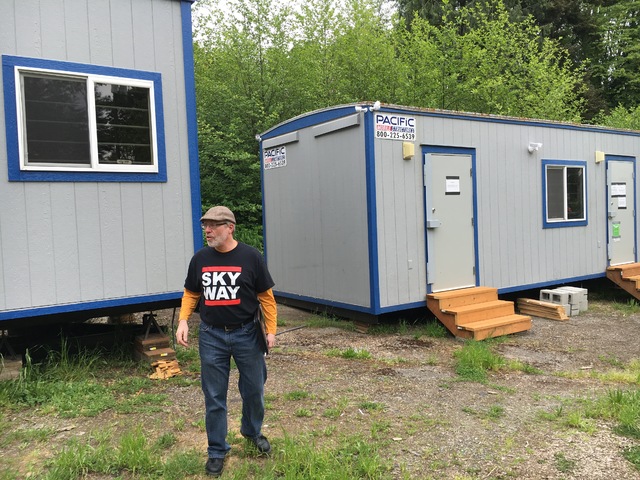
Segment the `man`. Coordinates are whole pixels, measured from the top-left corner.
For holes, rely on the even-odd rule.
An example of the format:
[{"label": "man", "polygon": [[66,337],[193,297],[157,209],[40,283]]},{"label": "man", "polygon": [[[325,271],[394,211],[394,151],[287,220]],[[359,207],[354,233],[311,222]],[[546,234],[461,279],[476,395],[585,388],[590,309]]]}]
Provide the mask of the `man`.
[{"label": "man", "polygon": [[199,332],[199,351],[201,362],[201,379],[205,402],[205,417],[208,442],[208,460],[205,467],[206,473],[213,476],[220,476],[224,466],[224,459],[231,446],[226,442],[227,430],[227,397],[231,357],[233,357],[239,372],[238,388],[242,398],[241,434],[249,440],[261,454],[270,454],[271,446],[261,431],[264,415],[264,387],[267,377],[265,357],[259,343],[258,335],[262,335],[254,321],[257,310],[261,305],[265,320],[268,348],[274,347],[277,324],[277,311],[272,289],[274,283],[261,254],[255,249],[234,239],[236,221],[233,212],[225,206],[214,206],[201,217],[201,223],[206,235],[207,246],[196,252],[189,264],[176,335],[179,345],[188,346],[188,319],[198,303],[201,321]]}]

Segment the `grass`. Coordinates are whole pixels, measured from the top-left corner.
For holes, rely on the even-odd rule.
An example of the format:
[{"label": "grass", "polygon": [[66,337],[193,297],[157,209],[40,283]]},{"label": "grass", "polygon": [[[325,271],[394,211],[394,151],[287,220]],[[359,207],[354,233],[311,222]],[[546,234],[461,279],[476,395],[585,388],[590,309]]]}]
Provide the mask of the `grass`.
[{"label": "grass", "polygon": [[636,299],[631,299],[626,302],[621,303],[619,302],[611,302],[614,309],[621,312],[626,315],[636,314],[640,312],[640,304]]},{"label": "grass", "polygon": [[518,360],[507,360],[500,355],[493,352],[493,346],[506,340],[500,338],[481,341],[471,340],[465,341],[464,346],[453,353],[456,359],[456,372],[462,380],[486,383],[488,372],[504,369],[515,371],[520,371],[527,374],[541,374],[542,371],[525,362]]},{"label": "grass", "polygon": [[[185,438],[204,435],[204,423],[201,416],[157,415],[161,411],[181,412],[180,405],[173,405],[164,389],[199,389],[199,383],[190,375],[161,382],[148,380],[148,367],[137,365],[124,356],[105,356],[98,352],[82,352],[77,355],[54,352],[40,364],[29,363],[18,380],[0,382],[0,449],[26,452],[47,450],[46,463],[30,464],[28,473],[18,459],[9,458],[0,470],[0,480],[23,478],[27,472],[32,478],[55,479],[103,478],[178,479],[203,476],[204,451],[191,449]],[[245,446],[241,436],[230,431],[228,440],[233,446],[224,478],[261,480],[330,478],[335,479],[362,479],[411,478],[392,450],[402,449],[402,443],[435,427],[445,430],[452,427],[448,418],[441,418],[432,398],[417,406],[409,416],[396,418],[391,397],[363,397],[355,385],[345,393],[315,389],[311,392],[304,389],[308,383],[299,380],[291,391],[264,397],[271,427],[278,425],[278,415],[295,417],[295,435],[283,430],[268,432],[274,452],[271,458],[258,458]],[[554,422],[562,429],[574,429],[590,434],[604,422],[611,425],[616,433],[632,439],[629,447],[618,453],[640,471],[640,394],[637,388],[640,371],[639,360],[623,364],[612,355],[600,359],[613,369],[594,379],[609,382],[621,373],[631,379],[605,394],[591,399],[561,399],[557,408],[539,414],[539,418]],[[511,371],[539,374],[539,370],[523,362],[505,359],[494,351],[496,341],[470,342],[461,345],[452,342],[457,378],[486,384],[490,372]],[[28,410],[33,415],[52,415],[59,418],[91,417],[108,411],[116,417],[111,428],[79,436],[75,430],[67,435],[76,438],[61,445],[54,428],[38,427],[12,430],[12,420]],[[352,359],[368,361],[361,364],[373,370],[384,366],[385,360],[373,359],[367,349],[350,348],[324,352],[346,367]],[[462,410],[477,417],[484,425],[507,420],[505,407],[496,403]],[[197,348],[178,350],[181,368],[189,373],[190,366],[199,371]],[[578,467],[568,454],[556,453],[551,462],[560,473],[569,474]],[[448,370],[449,360],[442,354],[439,383],[465,389]],[[434,478],[448,467],[464,460],[433,454]],[[423,327],[405,326],[409,335],[423,337]],[[468,465],[469,478],[475,478],[487,473],[480,468],[475,473]],[[150,421],[131,427],[146,412]],[[490,384],[491,390],[507,391],[509,387]],[[392,385],[385,380],[381,385],[387,394]],[[134,420],[117,415],[136,415]]]},{"label": "grass", "polygon": [[344,350],[335,349],[331,349],[327,351],[327,355],[331,357],[341,357],[345,359],[371,359],[371,354],[367,350],[350,347]]},{"label": "grass", "polygon": [[456,363],[455,371],[464,380],[479,382],[485,382],[487,379],[487,372],[490,370],[498,370],[507,364],[501,356],[494,354],[491,350],[491,343],[486,341],[482,342],[471,340],[466,342],[462,348],[454,352]]}]

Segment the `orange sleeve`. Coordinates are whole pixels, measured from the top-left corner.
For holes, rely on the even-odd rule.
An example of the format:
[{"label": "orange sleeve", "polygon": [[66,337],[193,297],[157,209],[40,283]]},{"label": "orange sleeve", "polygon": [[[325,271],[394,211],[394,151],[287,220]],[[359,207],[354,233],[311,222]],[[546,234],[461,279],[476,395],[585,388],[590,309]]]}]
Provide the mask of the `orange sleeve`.
[{"label": "orange sleeve", "polygon": [[259,301],[261,305],[265,322],[265,328],[268,333],[275,335],[277,330],[277,308],[272,289],[270,289],[257,295]]},{"label": "orange sleeve", "polygon": [[200,298],[200,293],[193,292],[185,288],[184,291],[181,303],[181,306],[179,314],[179,320],[188,320],[192,313],[194,312]]}]

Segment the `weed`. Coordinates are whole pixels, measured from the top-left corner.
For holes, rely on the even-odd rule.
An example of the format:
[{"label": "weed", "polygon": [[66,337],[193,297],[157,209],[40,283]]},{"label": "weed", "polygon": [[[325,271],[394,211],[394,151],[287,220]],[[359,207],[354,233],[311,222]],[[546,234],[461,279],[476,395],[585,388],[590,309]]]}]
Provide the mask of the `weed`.
[{"label": "weed", "polygon": [[640,471],[640,446],[632,446],[634,447],[629,447],[623,450],[622,454],[636,469]]},{"label": "weed", "polygon": [[560,472],[564,473],[568,473],[575,469],[576,465],[576,461],[567,458],[562,452],[559,452],[554,454],[555,463],[556,467]]},{"label": "weed", "polygon": [[359,404],[359,408],[363,410],[370,411],[380,411],[384,409],[384,405],[380,403],[376,402],[368,401],[364,401]]},{"label": "weed", "polygon": [[640,304],[636,299],[631,299],[624,303],[619,303],[614,301],[612,304],[613,308],[625,314],[635,314],[640,312]]},{"label": "weed", "polygon": [[425,324],[421,329],[422,335],[432,338],[446,338],[449,334],[448,330],[440,323],[436,321],[432,321]]},{"label": "weed", "polygon": [[490,344],[486,342],[471,341],[465,342],[465,345],[454,353],[457,360],[456,373],[465,380],[480,382],[486,382],[487,370],[496,370],[505,365],[504,359],[500,356],[493,353],[490,349]]},{"label": "weed", "polygon": [[168,432],[161,435],[155,442],[154,446],[159,449],[164,449],[169,448],[173,446],[177,443],[177,437],[172,432]]},{"label": "weed", "polygon": [[305,391],[295,390],[297,391],[292,391],[285,394],[284,397],[287,400],[296,401],[305,399],[309,397],[310,396],[309,392]]},{"label": "weed", "polygon": [[335,419],[339,418],[342,414],[342,409],[338,408],[328,408],[323,412],[323,416],[327,418]]},{"label": "weed", "polygon": [[492,405],[489,409],[487,413],[487,417],[494,420],[504,416],[505,412],[505,408],[499,405]]},{"label": "weed", "polygon": [[310,417],[312,416],[312,412],[309,409],[305,408],[299,408],[295,411],[294,415],[297,417]]},{"label": "weed", "polygon": [[371,358],[371,354],[366,350],[350,347],[345,350],[332,349],[327,352],[327,355],[331,357],[341,357],[347,359],[367,359]]}]

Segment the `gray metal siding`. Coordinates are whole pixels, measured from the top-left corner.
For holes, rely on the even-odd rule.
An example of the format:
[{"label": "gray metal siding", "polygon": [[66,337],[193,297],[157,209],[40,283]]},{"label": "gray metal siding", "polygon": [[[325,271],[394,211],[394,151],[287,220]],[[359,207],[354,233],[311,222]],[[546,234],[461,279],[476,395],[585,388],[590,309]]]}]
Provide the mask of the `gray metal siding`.
[{"label": "gray metal siding", "polygon": [[376,190],[378,198],[377,214],[378,232],[378,257],[380,304],[382,308],[412,302],[426,294],[426,276],[424,214],[422,180],[422,168],[419,147],[413,160],[402,160],[402,142],[398,141],[378,140],[375,145],[376,171]]},{"label": "gray metal siding", "polygon": [[276,291],[333,302],[368,307],[370,303],[366,184],[364,149],[364,127],[355,126],[315,137],[312,127],[299,130],[299,142],[286,144],[287,166],[264,171],[265,215],[267,222],[265,237],[269,269],[276,282]]},{"label": "gray metal siding", "polygon": [[186,266],[193,251],[192,215],[184,83],[180,2],[173,0],[21,0],[0,2],[0,54],[15,55],[158,72],[162,75],[165,143],[168,181],[164,183],[104,183],[8,182],[6,174],[5,116],[0,114],[0,159],[4,172],[0,177],[0,311],[182,291]]},{"label": "gray metal siding", "polygon": [[[596,149],[611,154],[635,156],[640,155],[640,138],[618,134],[552,127],[431,117],[419,117],[418,143],[429,145],[474,148],[476,152],[477,199],[478,205],[479,283],[503,289],[584,276],[603,274],[607,266],[606,243],[607,239],[606,206],[605,163],[596,164],[594,160]],[[587,188],[588,226],[575,227],[543,229],[543,211],[542,159],[574,161],[585,161],[587,165]],[[530,141],[541,142],[544,146],[537,152],[529,154],[526,148]],[[415,163],[421,163],[421,159],[416,155]],[[396,164],[402,165],[396,154]],[[424,297],[417,295],[412,298],[417,300]],[[379,198],[380,203],[387,201]]]}]

